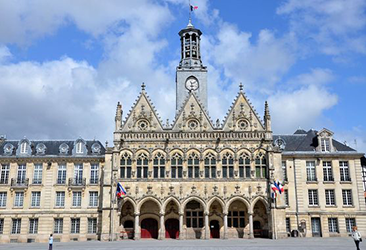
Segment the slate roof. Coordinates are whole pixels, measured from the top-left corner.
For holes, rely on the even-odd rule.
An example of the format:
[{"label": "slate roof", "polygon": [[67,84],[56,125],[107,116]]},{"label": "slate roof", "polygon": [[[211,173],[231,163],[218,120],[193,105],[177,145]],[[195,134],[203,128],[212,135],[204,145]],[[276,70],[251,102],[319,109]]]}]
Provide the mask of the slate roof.
[{"label": "slate roof", "polygon": [[[72,156],[73,154],[72,152],[76,141],[66,140],[30,140],[31,151],[31,156]],[[86,155],[89,156],[104,156],[105,152],[105,148],[101,142],[96,140],[85,140],[87,152]],[[9,143],[14,146],[13,153],[9,156],[16,156],[16,151],[19,145],[20,140],[14,141],[16,140],[6,140],[0,143],[0,157],[4,156],[8,156],[10,155],[4,153],[4,146]],[[36,151],[36,146],[41,143],[43,143],[46,147],[45,154],[38,155]],[[69,147],[67,154],[61,154],[59,149],[60,145],[66,143]],[[100,153],[93,153],[91,148],[94,143],[101,145]]]},{"label": "slate roof", "polygon": [[[286,145],[283,151],[309,151],[313,152],[316,148],[318,145],[317,132],[319,131],[314,130],[310,130],[306,132],[305,130],[299,129],[298,128],[293,135],[273,135],[273,140],[275,141],[280,138],[284,140]],[[357,151],[353,149],[348,146],[333,139],[333,145],[338,152],[355,152]]]}]

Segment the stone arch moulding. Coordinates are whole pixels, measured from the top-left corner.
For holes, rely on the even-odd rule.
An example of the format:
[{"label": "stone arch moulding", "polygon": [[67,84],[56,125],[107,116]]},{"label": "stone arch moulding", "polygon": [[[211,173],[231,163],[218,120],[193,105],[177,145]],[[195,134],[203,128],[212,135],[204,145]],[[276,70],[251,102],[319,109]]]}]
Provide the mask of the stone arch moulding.
[{"label": "stone arch moulding", "polygon": [[171,196],[167,198],[163,201],[161,209],[164,214],[166,212],[166,208],[168,204],[172,201],[174,201],[178,207],[180,211],[181,204],[178,199],[178,198],[174,196]]},{"label": "stone arch moulding", "polygon": [[226,205],[225,202],[218,196],[214,196],[212,197],[211,197],[207,203],[206,210],[206,212],[210,213],[209,212],[210,207],[214,201],[219,201],[217,202],[221,205],[223,213],[225,210]]},{"label": "stone arch moulding", "polygon": [[203,210],[206,211],[207,211],[206,207],[206,203],[205,202],[201,197],[197,196],[191,196],[187,198],[186,198],[183,202],[180,208],[182,210],[179,212],[183,214],[186,206],[189,202],[194,200],[198,202],[203,206]]},{"label": "stone arch moulding", "polygon": [[229,210],[231,204],[236,201],[240,201],[243,202],[246,207],[248,211],[248,212],[252,212],[253,211],[251,205],[251,203],[245,198],[241,196],[235,196],[231,198],[227,201],[225,209],[224,208],[224,213],[227,213]]},{"label": "stone arch moulding", "polygon": [[159,209],[159,211],[162,211],[162,205],[160,201],[156,198],[153,196],[149,196],[145,197],[138,202],[137,207],[137,211],[140,212],[141,210],[142,205],[146,202],[148,201],[152,201],[156,203],[158,205]]},{"label": "stone arch moulding", "polygon": [[253,212],[254,208],[258,201],[261,201],[264,205],[266,209],[266,211],[269,211],[270,209],[270,205],[266,199],[262,196],[259,196],[255,197],[251,203],[251,212]]}]

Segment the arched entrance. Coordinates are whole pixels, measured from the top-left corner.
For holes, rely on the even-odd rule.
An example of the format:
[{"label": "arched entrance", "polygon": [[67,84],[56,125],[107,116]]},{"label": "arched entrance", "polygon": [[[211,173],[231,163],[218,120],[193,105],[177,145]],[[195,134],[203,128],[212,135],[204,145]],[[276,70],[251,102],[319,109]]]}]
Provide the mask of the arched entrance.
[{"label": "arched entrance", "polygon": [[133,239],[134,237],[134,224],[132,220],[126,220],[123,225],[125,231],[127,235],[128,240],[129,239]]},{"label": "arched entrance", "polygon": [[152,238],[157,239],[158,237],[158,224],[157,220],[150,218],[142,220],[141,225],[141,238]]},{"label": "arched entrance", "polygon": [[259,238],[268,238],[269,236],[269,231],[268,216],[266,207],[263,202],[264,201],[258,200],[255,204],[253,211],[253,221],[254,237]]},{"label": "arched entrance", "polygon": [[220,235],[221,228],[223,228],[223,208],[221,204],[218,199],[214,199],[213,201],[209,206],[209,218],[210,222],[209,224],[210,234],[210,238],[220,238],[221,233]]},{"label": "arched entrance", "polygon": [[215,220],[211,220],[210,223],[210,238],[220,238],[220,226],[219,221]]},{"label": "arched entrance", "polygon": [[119,225],[119,230],[118,232],[122,240],[123,239],[133,239],[135,230],[134,229],[134,207],[131,201],[127,200],[122,204]]},{"label": "arched entrance", "polygon": [[249,219],[247,211],[247,207],[243,201],[241,200],[234,200],[230,205],[228,211],[228,238],[244,238],[244,236],[248,237],[249,233]]},{"label": "arched entrance", "polygon": [[195,200],[191,200],[193,201],[188,202],[185,207],[184,209],[185,219],[185,223],[187,230],[187,239],[203,239],[204,237],[204,229],[203,231],[204,223],[204,209],[203,205],[199,202]]},{"label": "arched entrance", "polygon": [[179,237],[179,220],[177,219],[169,219],[165,221],[165,238],[178,239]]}]

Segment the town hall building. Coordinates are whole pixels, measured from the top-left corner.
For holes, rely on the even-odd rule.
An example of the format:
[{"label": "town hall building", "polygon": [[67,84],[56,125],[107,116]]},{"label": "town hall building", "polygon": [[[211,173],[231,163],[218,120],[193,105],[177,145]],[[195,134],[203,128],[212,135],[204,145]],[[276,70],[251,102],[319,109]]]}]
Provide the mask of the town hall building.
[{"label": "town hall building", "polygon": [[[140,93],[130,112],[124,116],[122,105],[117,104],[113,145],[103,145],[98,141],[79,138],[72,141],[35,141],[24,139],[19,141],[0,139],[0,243],[13,242],[45,242],[52,232],[56,241],[116,240],[153,238],[158,239],[208,239],[212,238],[229,239],[236,238],[249,239],[257,237],[277,239],[293,235],[301,237],[324,237],[347,236],[352,226],[357,225],[361,233],[366,234],[366,209],[363,186],[361,159],[363,154],[335,140],[333,132],[327,129],[305,131],[299,128],[293,135],[273,135],[270,108],[265,102],[263,116],[258,115],[240,85],[233,103],[223,121],[212,122],[208,114],[207,76],[208,72],[201,58],[201,31],[193,26],[191,22],[179,32],[181,44],[181,59],[176,71],[176,113],[172,124],[163,124],[147,93],[146,85],[142,84]],[[272,198],[271,186],[275,181],[284,184],[284,192]],[[117,183],[122,184],[126,192],[122,199],[116,197]]]}]

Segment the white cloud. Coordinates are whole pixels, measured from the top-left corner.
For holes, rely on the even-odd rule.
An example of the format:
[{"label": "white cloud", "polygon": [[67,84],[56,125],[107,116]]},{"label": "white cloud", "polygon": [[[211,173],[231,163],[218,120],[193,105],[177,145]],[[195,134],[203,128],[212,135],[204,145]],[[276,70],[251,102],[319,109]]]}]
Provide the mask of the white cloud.
[{"label": "white cloud", "polygon": [[9,49],[7,49],[9,48],[3,45],[0,45],[0,64],[5,62],[11,58],[12,56],[12,55]]}]

